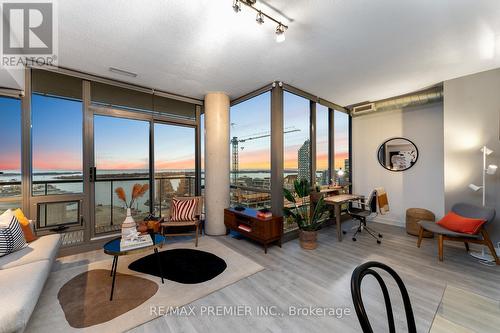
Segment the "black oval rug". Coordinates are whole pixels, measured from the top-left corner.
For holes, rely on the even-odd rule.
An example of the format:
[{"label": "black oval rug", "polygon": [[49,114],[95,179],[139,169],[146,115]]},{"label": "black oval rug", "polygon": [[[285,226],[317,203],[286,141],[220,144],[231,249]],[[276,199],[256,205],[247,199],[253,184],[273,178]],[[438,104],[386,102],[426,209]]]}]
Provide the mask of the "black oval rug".
[{"label": "black oval rug", "polygon": [[[189,249],[174,249],[160,252],[159,253],[161,258],[163,274],[164,278],[177,282],[185,284],[192,284],[201,283],[212,279],[220,274],[225,270],[227,266],[225,261],[214,254],[202,251]],[[157,254],[152,254],[134,261],[127,267],[131,270],[159,277],[161,276]]]}]

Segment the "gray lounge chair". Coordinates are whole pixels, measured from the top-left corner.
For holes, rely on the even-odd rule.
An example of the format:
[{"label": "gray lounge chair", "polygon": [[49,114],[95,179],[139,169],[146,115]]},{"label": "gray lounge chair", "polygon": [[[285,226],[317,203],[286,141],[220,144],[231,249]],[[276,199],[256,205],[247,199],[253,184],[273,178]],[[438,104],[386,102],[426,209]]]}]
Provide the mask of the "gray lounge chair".
[{"label": "gray lounge chair", "polygon": [[489,224],[493,222],[496,214],[495,209],[491,208],[477,206],[465,203],[457,203],[452,207],[452,211],[461,216],[471,218],[484,219],[486,222],[481,228],[478,233],[473,235],[469,234],[455,232],[444,228],[432,221],[419,221],[418,223],[420,227],[419,236],[417,243],[417,247],[420,247],[422,241],[424,229],[438,235],[438,240],[439,260],[443,262],[443,241],[446,240],[463,242],[467,251],[469,251],[469,243],[473,243],[486,245],[489,249],[497,265],[500,265],[500,260],[497,255],[493,245],[485,228]]}]

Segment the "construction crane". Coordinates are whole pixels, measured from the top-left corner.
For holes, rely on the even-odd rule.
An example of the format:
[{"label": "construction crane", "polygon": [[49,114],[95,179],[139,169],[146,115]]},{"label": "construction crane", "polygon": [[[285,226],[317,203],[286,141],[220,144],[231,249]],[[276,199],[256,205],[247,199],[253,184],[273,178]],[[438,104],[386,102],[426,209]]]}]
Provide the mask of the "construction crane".
[{"label": "construction crane", "polygon": [[[266,132],[261,134],[254,134],[248,137],[243,138],[239,139],[238,137],[233,137],[231,141],[232,149],[233,183],[235,185],[238,177],[239,169],[239,144],[248,141],[269,137],[271,134],[270,132]],[[293,127],[285,129],[284,134],[301,131]],[[233,126],[236,124],[232,123],[231,125]],[[242,150],[245,147],[241,147]]]}]

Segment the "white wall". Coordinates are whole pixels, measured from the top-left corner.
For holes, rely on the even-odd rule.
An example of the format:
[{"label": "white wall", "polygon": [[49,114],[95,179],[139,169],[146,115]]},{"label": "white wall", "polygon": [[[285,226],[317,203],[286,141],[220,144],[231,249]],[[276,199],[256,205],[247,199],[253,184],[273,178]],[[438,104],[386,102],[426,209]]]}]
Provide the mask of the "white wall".
[{"label": "white wall", "polygon": [[[481,206],[482,192],[474,192],[467,188],[469,183],[481,184],[482,155],[480,151],[481,146],[486,145],[495,152],[488,157],[488,164],[500,164],[499,116],[500,112],[500,68],[451,80],[444,83],[444,122],[445,170],[446,208],[449,209],[455,202],[467,202]],[[487,177],[486,205],[497,209],[497,220],[489,227],[490,237],[495,241],[500,241],[500,171],[496,175]]]},{"label": "white wall", "polygon": [[[444,172],[443,127],[443,103],[436,103],[431,105],[403,109],[370,114],[353,118],[352,125],[353,193],[368,195],[373,188],[381,186],[387,190],[389,201],[390,213],[386,215],[380,215],[375,219],[380,222],[404,226],[406,209],[412,207],[429,209],[439,218],[444,215]],[[377,152],[380,144],[392,137],[405,137],[414,142],[419,151],[418,162],[410,169],[403,172],[394,172],[384,169],[377,160]]]}]

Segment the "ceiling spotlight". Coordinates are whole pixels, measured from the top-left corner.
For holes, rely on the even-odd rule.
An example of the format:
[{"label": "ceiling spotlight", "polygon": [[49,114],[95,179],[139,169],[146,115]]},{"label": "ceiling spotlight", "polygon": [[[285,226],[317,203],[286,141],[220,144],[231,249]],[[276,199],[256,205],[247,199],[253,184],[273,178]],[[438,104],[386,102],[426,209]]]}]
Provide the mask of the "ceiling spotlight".
[{"label": "ceiling spotlight", "polygon": [[244,5],[253,10],[257,13],[256,18],[256,22],[261,25],[265,22],[264,17],[268,20],[272,21],[278,25],[275,31],[276,37],[276,42],[283,42],[285,39],[285,32],[288,28],[288,26],[283,24],[282,22],[274,18],[267,13],[256,7],[257,0],[233,0],[233,4],[232,6],[233,10],[237,13],[241,11],[243,5]]},{"label": "ceiling spotlight", "polygon": [[241,5],[240,0],[234,0],[233,3],[233,7],[232,5],[233,10],[237,13],[241,11]]},{"label": "ceiling spotlight", "polygon": [[275,32],[276,34],[276,40],[279,44],[280,43],[284,41],[285,41],[285,32],[286,28],[280,23],[277,27]]},{"label": "ceiling spotlight", "polygon": [[256,18],[256,22],[259,24],[263,24],[264,22],[264,20],[263,15],[261,11],[260,10],[257,14]]}]

